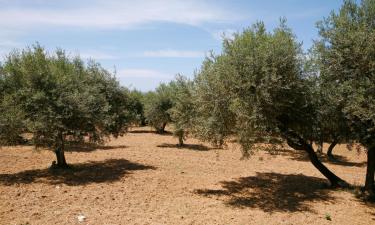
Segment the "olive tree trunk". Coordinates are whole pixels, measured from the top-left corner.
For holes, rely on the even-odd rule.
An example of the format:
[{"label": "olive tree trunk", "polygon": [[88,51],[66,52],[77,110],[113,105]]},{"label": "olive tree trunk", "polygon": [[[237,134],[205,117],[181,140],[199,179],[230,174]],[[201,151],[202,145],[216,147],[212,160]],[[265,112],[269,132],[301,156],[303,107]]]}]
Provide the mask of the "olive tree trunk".
[{"label": "olive tree trunk", "polygon": [[319,140],[319,142],[317,144],[317,152],[320,154],[324,153],[323,152],[323,146],[324,142],[323,139],[323,135],[320,135]]},{"label": "olive tree trunk", "polygon": [[316,153],[311,145],[307,144],[304,149],[308,154],[310,161],[315,167],[316,168],[330,181],[331,185],[331,186],[336,187],[346,186],[348,184],[347,183],[336,175],[325,166],[319,159]]},{"label": "olive tree trunk", "polygon": [[334,139],[332,143],[330,145],[327,151],[327,155],[329,158],[333,158],[333,156],[332,152],[334,148],[338,143],[337,139]]},{"label": "olive tree trunk", "polygon": [[163,123],[161,131],[162,131],[163,134],[165,132],[165,128],[167,124],[168,123]]},{"label": "olive tree trunk", "polygon": [[64,151],[61,147],[57,147],[55,151],[56,156],[57,160],[57,167],[62,168],[66,168],[68,166],[66,162]]},{"label": "olive tree trunk", "polygon": [[308,142],[295,132],[290,130],[284,130],[283,134],[286,139],[289,146],[297,150],[301,150],[305,151],[308,155],[310,161],[314,166],[317,169],[328,179],[332,187],[345,187],[349,185],[346,182],[336,175],[325,166],[319,159],[311,144],[308,143]]},{"label": "olive tree trunk", "polygon": [[65,138],[63,134],[61,133],[60,132],[59,137],[58,144],[55,150],[56,157],[57,161],[56,167],[61,168],[67,168],[68,166],[68,165],[65,158]]},{"label": "olive tree trunk", "polygon": [[178,146],[181,147],[184,145],[184,135],[185,133],[183,129],[179,128],[180,129],[175,129],[174,133],[174,137],[175,135],[178,139]]},{"label": "olive tree trunk", "polygon": [[177,144],[181,147],[184,145],[183,136],[184,135],[179,135],[178,140],[179,140],[179,144]]},{"label": "olive tree trunk", "polygon": [[375,147],[370,147],[372,148],[368,148],[367,155],[367,169],[366,173],[365,190],[367,191],[372,195],[374,195],[375,193],[374,179],[375,165]]},{"label": "olive tree trunk", "polygon": [[156,128],[157,133],[162,134],[165,132],[165,128],[167,124],[168,123],[163,123],[159,126],[154,127]]}]

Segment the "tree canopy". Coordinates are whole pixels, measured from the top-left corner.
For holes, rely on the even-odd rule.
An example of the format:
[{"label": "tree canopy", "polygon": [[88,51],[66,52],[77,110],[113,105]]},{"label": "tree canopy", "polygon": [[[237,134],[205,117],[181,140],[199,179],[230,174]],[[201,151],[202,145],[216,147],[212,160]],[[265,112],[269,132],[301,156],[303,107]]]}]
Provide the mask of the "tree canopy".
[{"label": "tree canopy", "polygon": [[171,118],[169,110],[172,106],[172,101],[171,96],[172,94],[171,89],[168,84],[160,84],[155,91],[151,91],[145,94],[144,98],[145,110],[145,117],[148,124],[154,127],[158,133],[164,133],[166,125],[171,122]]},{"label": "tree canopy", "polygon": [[359,3],[352,1],[345,1],[343,5],[337,13],[333,12],[318,25],[320,38],[316,45],[317,50],[321,61],[321,73],[324,84],[329,86],[331,90],[330,95],[336,98],[342,108],[343,113],[348,122],[354,136],[361,144],[367,148],[368,162],[366,181],[366,189],[374,191],[375,149],[375,42],[375,0],[364,0]]},{"label": "tree canopy", "polygon": [[83,141],[87,137],[89,142],[98,143],[103,142],[105,137],[112,135],[116,137],[125,133],[129,119],[132,115],[129,105],[129,98],[124,89],[120,87],[113,75],[104,69],[98,64],[91,60],[86,66],[79,57],[69,58],[63,50],[58,50],[53,54],[48,54],[39,44],[20,51],[14,51],[7,56],[2,69],[1,78],[2,97],[1,95],[2,115],[0,129],[12,130],[10,136],[2,132],[1,139],[5,142],[12,142],[21,136],[24,131],[32,134],[31,142],[36,146],[44,146],[54,149],[56,153],[58,166],[66,166],[64,154],[64,146],[66,141]]},{"label": "tree canopy", "polygon": [[[233,40],[225,40],[223,46],[223,53],[211,60],[206,60],[200,73],[197,77],[197,90],[204,90],[200,97],[212,96],[210,103],[206,104],[200,104],[200,110],[208,114],[198,114],[203,120],[211,122],[207,128],[214,134],[219,134],[221,138],[234,135],[241,146],[245,156],[249,155],[253,149],[254,144],[260,141],[272,143],[279,142],[283,139],[294,149],[306,151],[313,165],[328,178],[333,185],[340,185],[345,183],[320,162],[309,140],[315,140],[318,110],[312,102],[311,82],[304,70],[304,57],[301,47],[291,30],[286,25],[286,21],[282,19],[279,26],[269,33],[262,22],[258,22],[248,29],[236,34]],[[213,110],[217,101],[221,103],[217,111]],[[216,128],[210,129],[210,124],[219,124]],[[214,135],[208,135],[210,139],[216,141]]]},{"label": "tree canopy", "polygon": [[175,79],[169,83],[170,88],[173,93],[171,96],[172,103],[172,107],[168,110],[171,117],[171,121],[174,127],[173,126],[174,131],[174,135],[178,137],[179,141],[179,145],[182,146],[184,140],[188,134],[193,128],[195,123],[194,119],[196,116],[194,101],[193,96],[193,90],[194,86],[192,81],[181,75],[177,75]]}]

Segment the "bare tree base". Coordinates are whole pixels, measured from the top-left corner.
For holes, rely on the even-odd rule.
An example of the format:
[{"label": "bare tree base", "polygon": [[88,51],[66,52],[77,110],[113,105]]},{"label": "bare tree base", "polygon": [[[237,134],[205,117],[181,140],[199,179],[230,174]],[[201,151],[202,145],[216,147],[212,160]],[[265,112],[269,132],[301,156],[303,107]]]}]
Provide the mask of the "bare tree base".
[{"label": "bare tree base", "polygon": [[67,164],[60,165],[55,162],[57,161],[52,161],[51,166],[48,168],[52,170],[63,169],[72,169],[70,168],[72,167]]}]

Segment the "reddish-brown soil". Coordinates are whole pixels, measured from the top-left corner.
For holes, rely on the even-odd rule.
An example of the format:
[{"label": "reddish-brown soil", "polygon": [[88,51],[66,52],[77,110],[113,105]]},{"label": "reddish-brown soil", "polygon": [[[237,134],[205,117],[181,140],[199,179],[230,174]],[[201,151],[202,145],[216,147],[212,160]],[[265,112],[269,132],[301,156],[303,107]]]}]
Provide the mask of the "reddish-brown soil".
[{"label": "reddish-brown soil", "polygon": [[[124,137],[110,141],[104,148],[77,148],[66,154],[67,160],[73,167],[71,171],[62,172],[47,170],[55,156],[52,152],[45,150],[36,151],[31,147],[3,147],[0,151],[0,224],[157,224],[342,224],[362,224],[366,225],[375,224],[375,206],[357,199],[352,191],[325,189],[326,181],[308,161],[303,154],[289,149],[280,150],[277,155],[260,149],[248,160],[240,160],[241,153],[235,144],[230,144],[228,148],[223,150],[214,149],[193,139],[187,140],[187,146],[183,148],[175,148],[177,140],[170,135],[157,135],[148,128],[136,128]],[[365,153],[359,154],[354,150],[349,152],[343,144],[334,150],[340,160],[334,163],[324,160],[327,166],[351,184],[360,185],[364,184],[365,166]],[[77,218],[81,214],[87,218],[80,223]]]}]

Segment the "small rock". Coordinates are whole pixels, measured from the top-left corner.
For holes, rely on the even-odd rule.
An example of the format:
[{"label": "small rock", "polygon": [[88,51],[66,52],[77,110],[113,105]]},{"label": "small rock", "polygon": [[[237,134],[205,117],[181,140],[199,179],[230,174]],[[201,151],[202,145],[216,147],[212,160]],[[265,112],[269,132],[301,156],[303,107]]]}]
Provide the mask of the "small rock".
[{"label": "small rock", "polygon": [[86,216],[82,215],[81,213],[77,218],[79,222],[84,222],[86,218]]}]

